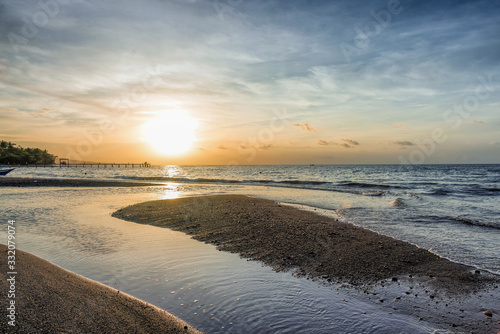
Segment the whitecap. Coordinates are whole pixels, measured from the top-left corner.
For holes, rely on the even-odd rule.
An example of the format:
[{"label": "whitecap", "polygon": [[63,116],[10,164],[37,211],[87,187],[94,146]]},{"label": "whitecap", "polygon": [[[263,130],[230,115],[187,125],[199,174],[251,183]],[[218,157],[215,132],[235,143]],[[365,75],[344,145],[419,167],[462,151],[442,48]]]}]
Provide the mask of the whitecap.
[{"label": "whitecap", "polygon": [[362,195],[365,196],[379,196],[383,195],[383,192],[381,191],[376,191],[372,192],[363,192]]},{"label": "whitecap", "polygon": [[389,203],[389,205],[393,206],[398,207],[404,206],[404,200],[401,198],[396,198],[395,200]]}]

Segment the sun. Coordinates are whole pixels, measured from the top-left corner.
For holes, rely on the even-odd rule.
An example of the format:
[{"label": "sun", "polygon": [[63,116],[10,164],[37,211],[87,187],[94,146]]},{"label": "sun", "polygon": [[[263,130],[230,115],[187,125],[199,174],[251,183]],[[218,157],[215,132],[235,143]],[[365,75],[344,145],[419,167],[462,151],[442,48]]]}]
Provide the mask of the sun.
[{"label": "sun", "polygon": [[159,115],[144,125],[143,130],[145,140],[151,144],[159,153],[166,155],[178,155],[187,152],[194,144],[196,137],[196,120],[190,117],[185,111],[174,111],[163,112]]}]

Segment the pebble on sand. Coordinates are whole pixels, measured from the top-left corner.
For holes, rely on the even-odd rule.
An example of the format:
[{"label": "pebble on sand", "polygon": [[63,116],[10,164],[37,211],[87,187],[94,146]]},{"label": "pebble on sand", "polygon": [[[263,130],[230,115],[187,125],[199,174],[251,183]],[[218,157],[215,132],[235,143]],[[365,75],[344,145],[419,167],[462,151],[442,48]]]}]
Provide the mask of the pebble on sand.
[{"label": "pebble on sand", "polygon": [[489,317],[492,317],[493,315],[492,311],[490,310],[486,310],[482,313]]}]

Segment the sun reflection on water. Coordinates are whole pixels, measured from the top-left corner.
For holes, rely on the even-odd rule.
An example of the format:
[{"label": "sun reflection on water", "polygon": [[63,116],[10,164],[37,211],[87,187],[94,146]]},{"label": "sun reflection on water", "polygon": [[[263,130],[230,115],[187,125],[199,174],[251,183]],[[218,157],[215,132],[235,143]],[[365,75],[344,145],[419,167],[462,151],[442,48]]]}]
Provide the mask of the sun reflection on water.
[{"label": "sun reflection on water", "polygon": [[170,166],[164,166],[162,173],[164,177],[172,178],[180,176],[181,170],[178,166],[172,165],[168,165]]},{"label": "sun reflection on water", "polygon": [[182,190],[179,183],[166,183],[162,190],[161,197],[161,199],[176,199],[181,197],[181,194]]}]

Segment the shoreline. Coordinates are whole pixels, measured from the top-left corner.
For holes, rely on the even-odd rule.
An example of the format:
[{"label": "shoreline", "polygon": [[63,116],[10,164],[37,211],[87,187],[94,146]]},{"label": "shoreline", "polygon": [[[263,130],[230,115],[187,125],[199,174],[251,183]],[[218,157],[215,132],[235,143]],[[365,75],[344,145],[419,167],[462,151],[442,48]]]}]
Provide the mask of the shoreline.
[{"label": "shoreline", "polygon": [[82,179],[69,179],[47,178],[35,178],[13,177],[0,177],[0,188],[3,187],[130,187],[153,186],[163,186],[163,184],[156,183],[127,181],[100,180]]},{"label": "shoreline", "polygon": [[496,275],[445,259],[414,245],[330,218],[277,203],[273,201],[238,195],[216,195],[145,202],[129,206],[117,211],[111,215],[117,218],[138,223],[164,227],[191,235],[194,239],[217,246],[219,250],[238,253],[241,257],[262,262],[277,271],[294,271],[294,274],[328,282],[347,283],[356,286],[370,285],[386,279],[397,281],[412,276],[423,278],[431,287],[454,293],[468,293],[482,290],[500,281]]},{"label": "shoreline", "polygon": [[[15,328],[7,324],[8,318],[2,317],[0,324],[7,332],[24,333],[40,332],[105,333],[131,332],[138,333],[201,333],[182,320],[167,312],[153,305],[122,292],[64,269],[32,254],[16,249],[16,266],[20,272],[16,275],[16,286],[15,299],[17,312]],[[8,292],[7,269],[7,261],[2,261],[0,274],[2,291]],[[0,250],[2,257],[7,258],[7,247],[0,243]],[[9,300],[3,297],[2,305],[7,309]]]},{"label": "shoreline", "polygon": [[[200,269],[203,274],[203,268],[217,268],[217,266],[206,267],[204,257],[210,254],[218,258],[231,258],[231,266],[226,268],[229,274],[232,270],[245,273],[237,277],[234,281],[240,281],[233,288],[223,284],[224,288],[230,291],[220,291],[219,299],[213,299],[210,290],[222,282],[226,283],[227,275],[226,270],[218,270],[217,276],[211,277],[209,281],[204,274],[193,280],[188,279],[184,274],[189,271],[175,271],[170,276],[167,270],[159,271],[159,276],[171,279],[169,284],[178,284],[173,290],[183,287],[199,287],[190,300],[200,299],[198,303],[194,302],[193,306],[207,308],[207,317],[191,317],[185,313],[185,306],[176,302],[177,294],[172,302],[163,303],[154,298],[149,299],[166,310],[175,309],[174,313],[181,316],[200,329],[210,332],[219,330],[222,325],[229,324],[234,321],[234,329],[251,328],[256,315],[263,310],[272,311],[276,315],[267,317],[267,321],[254,328],[271,328],[275,323],[280,323],[279,314],[287,314],[286,310],[290,310],[290,317],[285,322],[291,326],[301,326],[306,323],[315,329],[321,328],[325,329],[330,327],[329,319],[336,319],[341,322],[345,320],[352,324],[362,325],[364,329],[380,326],[387,329],[387,332],[397,331],[399,320],[407,323],[408,332],[425,332],[425,328],[431,328],[436,331],[479,333],[497,333],[500,328],[499,290],[490,289],[467,295],[450,293],[443,289],[428,287],[435,280],[428,276],[421,279],[416,277],[410,278],[406,275],[395,281],[390,278],[371,285],[361,283],[355,287],[342,283],[338,283],[334,280],[330,283],[321,277],[308,282],[304,277],[298,279],[293,277],[290,272],[281,274],[273,274],[271,268],[263,268],[264,277],[259,270],[262,263],[248,263],[238,259],[237,255],[220,254],[214,247],[198,244],[193,240],[188,240],[189,237],[179,235],[183,241],[183,245],[189,244],[194,250],[198,247],[204,249],[195,257],[181,257],[185,253],[156,252],[165,249],[145,246],[140,252],[150,252],[151,256],[157,257],[158,261],[149,264],[150,269],[163,268],[163,260],[173,256],[181,261],[176,263],[191,263],[191,259],[202,261],[188,272]],[[236,199],[232,196],[213,196],[211,197],[192,197],[181,210],[178,215],[155,215],[162,219],[168,218],[172,221],[179,221],[191,229],[196,229],[196,221],[186,221],[188,217],[198,216],[202,219],[218,220],[222,217],[221,223],[233,220],[232,212],[242,213],[240,223],[257,217],[267,224],[274,224],[279,230],[283,231],[279,222],[282,218],[288,218],[279,212],[287,209],[288,205],[283,205],[270,201],[276,208],[276,212],[266,209],[257,199],[239,196],[241,203],[232,202],[215,204],[212,197],[216,198],[227,197],[231,200]],[[105,210],[108,218],[95,226],[105,226],[108,221],[127,230],[137,231],[148,230],[147,238],[142,238],[141,244],[148,245],[147,241],[150,236],[165,236],[157,239],[153,237],[158,243],[163,244],[162,240],[168,240],[169,235],[178,235],[169,229],[159,230],[154,227],[142,226],[118,221],[109,217],[113,210]],[[295,209],[289,214],[290,222],[298,218],[297,224],[312,227],[308,232],[313,232],[313,228],[316,223],[297,213],[303,211]],[[309,315],[306,319],[313,319],[321,314],[322,321],[316,322],[300,321],[300,325],[294,323],[292,314],[301,315],[304,311]],[[106,265],[98,267],[98,272],[109,274],[114,273],[112,277],[117,277],[118,262],[110,261],[112,268]],[[144,291],[151,291],[150,297],[162,294],[165,289],[162,285],[148,280],[153,284]],[[283,307],[272,307],[275,296],[283,296],[287,302]],[[133,203],[140,203],[138,198],[134,201],[128,201],[117,203],[113,206],[116,210],[121,207]],[[154,216],[154,205],[146,202],[143,208]],[[214,322],[208,315],[212,312],[220,315],[224,320]],[[226,316],[226,311],[231,315],[236,310],[244,310],[236,319]],[[220,229],[225,233],[230,232],[228,227],[223,224],[215,227],[216,231]],[[146,298],[134,285],[133,294],[140,298]],[[254,299],[264,298],[262,306],[256,307],[253,303]],[[318,304],[318,309],[309,314],[309,303]],[[66,256],[66,261],[80,258],[76,253]],[[298,285],[303,289],[304,295],[292,292]],[[231,293],[239,287],[245,287],[247,293],[242,295],[243,290],[233,294]],[[267,288],[257,282],[270,282],[273,288]],[[48,314],[47,319],[58,315],[57,309]],[[112,192],[106,196],[114,203],[115,197]],[[339,233],[336,237],[346,238],[349,234]],[[220,307],[230,301],[231,307]],[[357,327],[347,325],[341,328],[348,328],[353,329]],[[93,206],[87,205],[85,210],[92,210]],[[329,311],[323,314],[323,307],[327,307]],[[173,245],[177,250],[175,243],[165,242],[169,245]],[[492,317],[484,314],[488,309]],[[45,287],[40,287],[40,291],[49,290]],[[305,235],[300,234],[301,240],[306,239]],[[46,255],[48,260],[53,259],[50,255]],[[373,323],[368,328],[365,323]],[[218,243],[223,244],[221,239],[217,239]],[[293,228],[285,231],[292,233]],[[235,302],[240,296],[242,301]],[[210,302],[217,306],[208,306]],[[61,325],[59,332],[65,329]],[[111,289],[115,294],[118,290]],[[333,224],[331,218],[328,224]],[[261,290],[267,290],[263,295]],[[81,303],[83,308],[87,304]],[[275,243],[279,238],[274,238]],[[267,230],[261,230],[264,234]],[[248,271],[248,265],[252,270]],[[220,313],[223,309],[225,314]],[[253,237],[250,241],[255,241]],[[113,233],[108,235],[112,237]],[[226,301],[226,292],[228,296]]]}]

